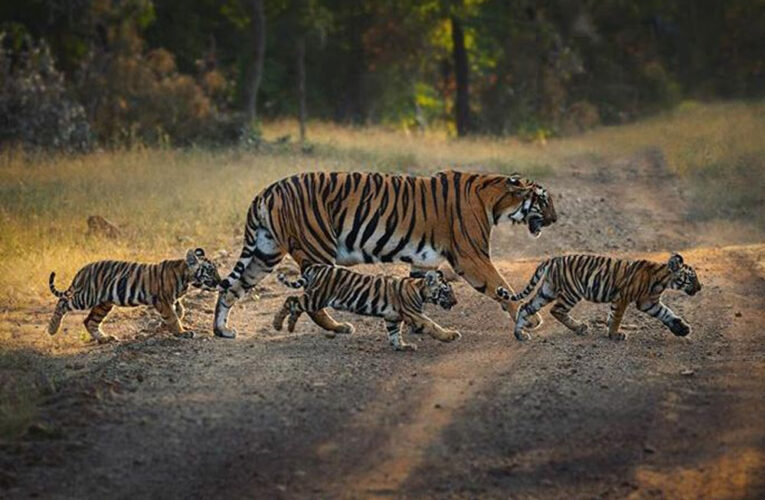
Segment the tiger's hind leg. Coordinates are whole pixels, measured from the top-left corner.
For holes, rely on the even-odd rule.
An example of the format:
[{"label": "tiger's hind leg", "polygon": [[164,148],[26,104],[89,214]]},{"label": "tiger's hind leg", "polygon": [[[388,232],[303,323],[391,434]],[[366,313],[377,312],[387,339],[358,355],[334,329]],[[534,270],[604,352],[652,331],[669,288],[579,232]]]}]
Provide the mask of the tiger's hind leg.
[{"label": "tiger's hind leg", "polygon": [[55,335],[60,329],[61,324],[64,317],[70,310],[69,301],[62,297],[57,304],[48,326],[48,333],[51,335]]},{"label": "tiger's hind leg", "polygon": [[216,336],[230,339],[236,337],[236,330],[227,328],[227,321],[230,310],[234,304],[271,272],[276,265],[281,261],[285,254],[278,244],[269,230],[259,224],[250,212],[245,230],[245,242],[240,257],[230,274],[221,281],[219,294],[215,309],[213,332]]},{"label": "tiger's hind leg", "polygon": [[534,296],[520,307],[519,306],[514,331],[516,339],[522,341],[530,339],[530,335],[523,331],[526,327],[530,318],[538,317],[538,312],[545,306],[557,298],[557,293],[549,283],[543,282]]},{"label": "tiger's hind leg", "polygon": [[550,311],[552,316],[578,335],[585,335],[588,330],[588,325],[571,317],[569,313],[572,308],[578,303],[580,299],[569,294],[561,294],[555,304]]},{"label": "tiger's hind leg", "polygon": [[113,304],[109,302],[104,302],[93,307],[84,321],[85,328],[94,340],[101,344],[119,340],[117,337],[105,334],[100,330],[100,325],[113,308]]}]

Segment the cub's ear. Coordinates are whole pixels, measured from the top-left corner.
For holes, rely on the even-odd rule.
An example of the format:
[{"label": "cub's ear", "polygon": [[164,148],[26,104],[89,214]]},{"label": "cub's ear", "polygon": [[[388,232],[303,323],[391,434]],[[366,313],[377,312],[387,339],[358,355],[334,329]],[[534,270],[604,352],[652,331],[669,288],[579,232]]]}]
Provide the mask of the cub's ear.
[{"label": "cub's ear", "polygon": [[198,259],[197,250],[192,249],[188,249],[186,253],[186,257],[185,258],[187,265],[192,266],[196,265],[198,263]]},{"label": "cub's ear", "polygon": [[668,267],[670,271],[675,272],[679,271],[684,262],[682,256],[676,253],[673,253],[668,262]]},{"label": "cub's ear", "polygon": [[532,187],[525,178],[522,177],[518,174],[513,174],[507,178],[506,184],[508,189],[517,192],[526,193],[531,191]]},{"label": "cub's ear", "polygon": [[507,179],[507,183],[509,186],[518,187],[524,187],[524,181],[523,177],[519,174],[515,173],[510,175]]},{"label": "cub's ear", "polygon": [[436,271],[432,270],[431,271],[427,271],[425,275],[425,281],[426,285],[431,286],[435,284],[439,281],[439,277],[440,271]]},{"label": "cub's ear", "polygon": [[195,255],[200,258],[201,258],[205,257],[205,253],[203,249],[201,248],[196,248],[194,251]]},{"label": "cub's ear", "polygon": [[444,280],[444,274],[441,270],[437,270],[435,271],[437,275],[440,280]]}]

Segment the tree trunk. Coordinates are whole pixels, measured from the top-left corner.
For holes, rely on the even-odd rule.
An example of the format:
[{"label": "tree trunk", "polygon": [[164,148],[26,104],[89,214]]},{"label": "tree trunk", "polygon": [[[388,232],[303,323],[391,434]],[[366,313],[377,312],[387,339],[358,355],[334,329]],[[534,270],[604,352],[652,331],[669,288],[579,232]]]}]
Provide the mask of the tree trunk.
[{"label": "tree trunk", "polygon": [[468,134],[470,128],[469,113],[468,62],[464,39],[464,34],[461,22],[456,16],[452,16],[451,20],[454,64],[455,68],[456,86],[456,99],[455,103],[456,117],[456,121],[458,136],[464,136]]},{"label": "tree trunk", "polygon": [[263,6],[263,0],[250,0],[251,16],[251,31],[253,39],[252,56],[248,73],[247,86],[247,95],[245,113],[245,117],[247,126],[252,126],[255,122],[257,118],[257,97],[258,91],[262,77],[266,38],[265,25],[265,16]]},{"label": "tree trunk", "polygon": [[299,114],[300,138],[301,144],[304,144],[306,136],[306,121],[307,117],[306,98],[306,83],[305,60],[305,35],[298,36],[297,44],[296,57],[297,69],[296,73],[297,77],[297,91]]}]

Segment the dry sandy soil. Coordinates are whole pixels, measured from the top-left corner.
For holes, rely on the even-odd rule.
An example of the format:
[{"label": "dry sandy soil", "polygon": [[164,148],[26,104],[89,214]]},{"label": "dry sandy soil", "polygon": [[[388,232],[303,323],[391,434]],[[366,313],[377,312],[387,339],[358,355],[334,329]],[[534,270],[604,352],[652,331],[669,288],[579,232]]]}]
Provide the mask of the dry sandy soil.
[{"label": "dry sandy soil", "polygon": [[304,318],[294,334],[277,334],[268,325],[287,292],[271,278],[233,311],[231,320],[241,333],[234,342],[209,336],[214,296],[193,293],[188,299],[188,324],[201,333],[194,340],[178,340],[156,331],[157,319],[150,311],[119,311],[104,327],[124,339],[117,345],[93,346],[77,340],[82,316],[70,315],[61,335],[51,339],[43,332],[49,309],[6,311],[1,320],[17,330],[16,365],[4,373],[3,383],[54,384],[23,439],[3,444],[0,454],[0,497],[118,498],[449,497],[763,498],[765,494],[765,347],[762,330],[765,311],[765,243],[759,230],[737,223],[696,222],[683,184],[665,171],[660,155],[650,151],[614,165],[593,165],[574,161],[545,182],[556,198],[561,220],[533,241],[519,229],[503,226],[496,231],[494,251],[499,268],[515,288],[523,286],[540,258],[562,252],[587,251],[663,259],[677,249],[697,270],[704,287],[698,296],[668,295],[665,300],[694,327],[689,339],[676,338],[656,321],[633,310],[624,319],[635,327],[624,343],[604,337],[606,305],[580,304],[573,314],[592,323],[589,336],[578,338],[544,312],[545,323],[526,344],[512,338],[510,320],[495,304],[461,283],[455,285],[460,304],[450,312],[431,310],[436,322],[460,330],[464,338],[448,345],[410,334],[420,349],[415,353],[395,353],[388,348],[381,320],[337,315],[356,324],[358,333],[330,340]]}]

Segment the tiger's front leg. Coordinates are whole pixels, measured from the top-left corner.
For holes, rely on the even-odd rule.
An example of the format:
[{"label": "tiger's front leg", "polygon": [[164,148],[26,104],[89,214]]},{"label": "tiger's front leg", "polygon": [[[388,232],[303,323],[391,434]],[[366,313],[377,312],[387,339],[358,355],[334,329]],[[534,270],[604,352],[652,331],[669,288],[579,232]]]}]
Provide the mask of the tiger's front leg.
[{"label": "tiger's front leg", "polygon": [[626,339],[626,334],[620,331],[620,327],[627,304],[627,301],[619,301],[611,304],[611,308],[607,319],[608,327],[608,337],[615,340],[622,340]]},{"label": "tiger's front leg", "polygon": [[390,345],[393,346],[396,351],[416,351],[418,346],[404,342],[402,327],[403,324],[400,318],[394,319],[385,319],[386,329],[388,333]]},{"label": "tiger's front leg", "polygon": [[177,315],[175,310],[174,305],[161,301],[158,301],[155,305],[155,307],[161,316],[166,327],[174,336],[181,338],[194,338],[194,332],[185,330],[181,324],[180,320]]},{"label": "tiger's front leg", "polygon": [[424,315],[418,314],[407,314],[403,316],[403,321],[407,323],[408,326],[414,330],[420,330],[428,334],[432,337],[443,342],[450,342],[455,340],[461,338],[461,334],[455,330],[448,330],[443,328]]},{"label": "tiger's front leg", "polygon": [[691,326],[678,316],[659,299],[642,301],[637,303],[637,309],[658,319],[667,326],[674,335],[683,337],[688,336],[691,332]]},{"label": "tiger's front leg", "polygon": [[[482,259],[474,262],[456,263],[453,266],[456,272],[478,291],[490,297],[499,303],[503,309],[509,313],[514,323],[518,314],[518,305],[510,300],[510,296],[514,294],[513,290],[507,283],[490,260]],[[526,317],[523,329],[533,330],[542,325],[541,317],[536,312]]]}]

